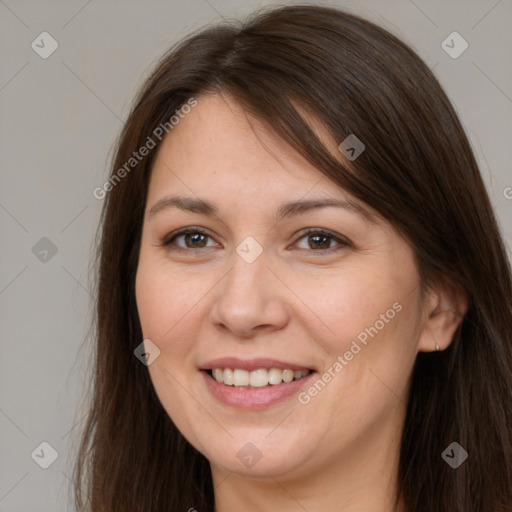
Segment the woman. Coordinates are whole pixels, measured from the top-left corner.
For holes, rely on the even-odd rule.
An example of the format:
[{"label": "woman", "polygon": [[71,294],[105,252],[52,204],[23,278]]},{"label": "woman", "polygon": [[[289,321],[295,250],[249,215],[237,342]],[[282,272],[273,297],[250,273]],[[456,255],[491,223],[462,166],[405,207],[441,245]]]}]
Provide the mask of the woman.
[{"label": "woman", "polygon": [[227,25],[206,29],[186,39],[164,56],[141,90],[119,140],[110,179],[94,195],[105,195],[99,256],[96,362],[93,399],[75,471],[77,509],[87,503],[92,511],[213,511],[249,510],[502,512],[512,507],[512,418],[511,271],[493,212],[473,154],[453,108],[432,73],[412,50],[379,26],[330,7],[290,6],[259,13],[239,28]]}]

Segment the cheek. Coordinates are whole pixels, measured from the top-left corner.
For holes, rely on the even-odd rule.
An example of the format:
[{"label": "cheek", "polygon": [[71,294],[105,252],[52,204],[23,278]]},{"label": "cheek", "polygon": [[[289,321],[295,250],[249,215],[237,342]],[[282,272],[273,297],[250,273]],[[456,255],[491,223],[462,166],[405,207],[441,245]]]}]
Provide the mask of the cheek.
[{"label": "cheek", "polygon": [[[179,323],[186,321],[201,297],[200,290],[196,290],[195,281],[185,277],[183,273],[172,272],[163,264],[157,260],[141,256],[136,278],[136,299],[138,311],[144,337],[162,341],[172,335],[173,331]],[[201,288],[204,294],[204,283]]]},{"label": "cheek", "polygon": [[[389,268],[369,264],[332,271],[325,272],[325,276],[318,275],[306,280],[302,275],[294,284],[294,290],[301,301],[316,318],[316,324],[322,327],[316,342],[327,344],[325,349],[330,348],[329,352],[341,350],[367,328],[373,327],[377,323],[378,332],[386,330],[400,315],[397,310],[403,309],[404,301],[409,299],[411,283],[401,275],[390,272]],[[364,342],[364,334],[360,337]]]},{"label": "cheek", "polygon": [[328,282],[317,278],[315,283],[297,280],[297,293],[316,314],[320,330],[308,328],[317,345],[323,349],[325,370],[337,377],[331,379],[336,384],[328,386],[334,394],[330,398],[336,403],[336,396],[344,396],[344,403],[353,401],[353,413],[358,411],[357,404],[366,403],[364,410],[387,403],[386,398],[393,398],[390,388],[399,394],[405,391],[416,353],[419,315],[419,292],[416,268],[412,259],[402,259],[397,266],[392,261],[384,259],[378,265],[368,257],[367,263],[349,267],[348,271],[330,272]]},{"label": "cheek", "polygon": [[204,439],[193,434],[195,428],[205,423],[204,411],[199,404],[192,400],[186,390],[193,384],[200,375],[190,361],[194,347],[192,340],[198,336],[194,327],[199,325],[195,315],[201,314],[198,302],[204,292],[191,285],[190,279],[185,279],[183,274],[172,273],[157,261],[146,259],[141,255],[136,281],[136,295],[138,311],[144,338],[148,338],[156,344],[160,350],[160,354],[148,368],[153,387],[164,409],[175,424],[199,450],[203,452]]},{"label": "cheek", "polygon": [[[206,297],[205,296],[215,283],[216,275],[209,276],[203,271],[200,276],[171,266],[159,256],[141,254],[140,262],[136,277],[136,300],[143,336],[157,345],[160,350],[160,357],[149,367],[152,377],[160,381],[163,373],[167,371],[178,379],[179,383],[197,377],[197,363],[198,341],[201,337],[200,330],[208,314]],[[167,381],[166,385],[173,388],[180,384],[173,382],[172,376],[163,374],[163,379]],[[155,372],[157,368],[161,369],[160,373]]]}]

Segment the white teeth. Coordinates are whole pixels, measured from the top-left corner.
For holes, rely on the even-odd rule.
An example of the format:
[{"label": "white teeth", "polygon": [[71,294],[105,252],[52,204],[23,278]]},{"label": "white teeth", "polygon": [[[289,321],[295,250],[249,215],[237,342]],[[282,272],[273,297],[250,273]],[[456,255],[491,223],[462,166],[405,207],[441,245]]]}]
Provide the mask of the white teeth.
[{"label": "white teeth", "polygon": [[234,369],[233,374],[234,387],[235,386],[248,386],[249,384],[249,373],[247,370],[239,369]]},{"label": "white teeth", "polygon": [[294,372],[293,370],[285,369],[287,370],[283,370],[282,378],[284,382],[291,382],[294,378]]},{"label": "white teeth", "polygon": [[217,381],[222,383],[223,382],[224,374],[223,370],[218,368],[213,370],[213,375],[214,377]]},{"label": "white teeth", "polygon": [[268,383],[272,385],[276,385],[281,383],[282,381],[282,370],[277,368],[273,368],[268,371]]},{"label": "white teeth", "polygon": [[[226,368],[223,372],[223,379],[218,381],[220,382],[224,382],[224,384],[229,385],[234,385],[234,381],[233,370]],[[222,369],[218,369],[220,370],[221,373]],[[214,376],[216,379],[215,375]]]},{"label": "white teeth", "polygon": [[244,386],[259,387],[264,387],[268,385],[277,385],[283,382],[287,383],[301,378],[309,374],[309,370],[295,370],[287,369],[283,370],[278,368],[263,369],[258,369],[250,372],[242,369],[218,368],[212,369],[212,375],[215,380],[226,385],[238,387]]},{"label": "white teeth", "polygon": [[249,384],[253,387],[262,387],[268,385],[268,371],[265,369],[259,369],[250,372],[249,379]]}]

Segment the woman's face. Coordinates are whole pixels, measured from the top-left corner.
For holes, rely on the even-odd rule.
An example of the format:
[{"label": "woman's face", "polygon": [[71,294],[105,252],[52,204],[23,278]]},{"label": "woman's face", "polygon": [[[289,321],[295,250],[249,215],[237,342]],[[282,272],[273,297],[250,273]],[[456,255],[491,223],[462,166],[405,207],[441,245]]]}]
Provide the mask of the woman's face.
[{"label": "woman's face", "polygon": [[[370,208],[353,199],[231,100],[213,96],[198,98],[198,105],[172,129],[159,150],[150,181],[136,283],[137,307],[148,352],[156,345],[161,354],[147,367],[162,406],[185,437],[210,460],[214,468],[252,475],[305,475],[330,465],[363,463],[369,457],[396,452],[406,404],[409,379],[426,318],[420,298],[419,277],[412,250],[387,221],[371,216]],[[339,204],[320,207],[312,203],[328,200]]]}]

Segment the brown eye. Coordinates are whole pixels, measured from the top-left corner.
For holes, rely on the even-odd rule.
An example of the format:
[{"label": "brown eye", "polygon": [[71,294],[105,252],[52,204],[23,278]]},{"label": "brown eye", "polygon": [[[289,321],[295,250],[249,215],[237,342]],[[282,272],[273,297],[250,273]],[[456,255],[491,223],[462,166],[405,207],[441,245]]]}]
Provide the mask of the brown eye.
[{"label": "brown eye", "polygon": [[194,248],[199,247],[204,247],[206,243],[205,240],[206,242],[207,235],[205,235],[201,233],[189,233],[182,235],[184,237],[185,245],[188,247]]},{"label": "brown eye", "polygon": [[[199,249],[212,247],[212,245],[207,245],[208,239],[211,239],[210,235],[198,229],[194,229],[188,228],[189,229],[182,230],[168,237],[162,244],[172,250],[176,250]],[[176,242],[180,240],[180,244]]]},{"label": "brown eye", "polygon": [[[314,229],[314,228],[304,232],[299,240],[306,240],[307,247],[298,247],[304,250],[312,249],[317,252],[349,246],[349,242],[339,237],[328,231],[321,229]],[[332,242],[334,241],[336,245],[333,248]]]}]

